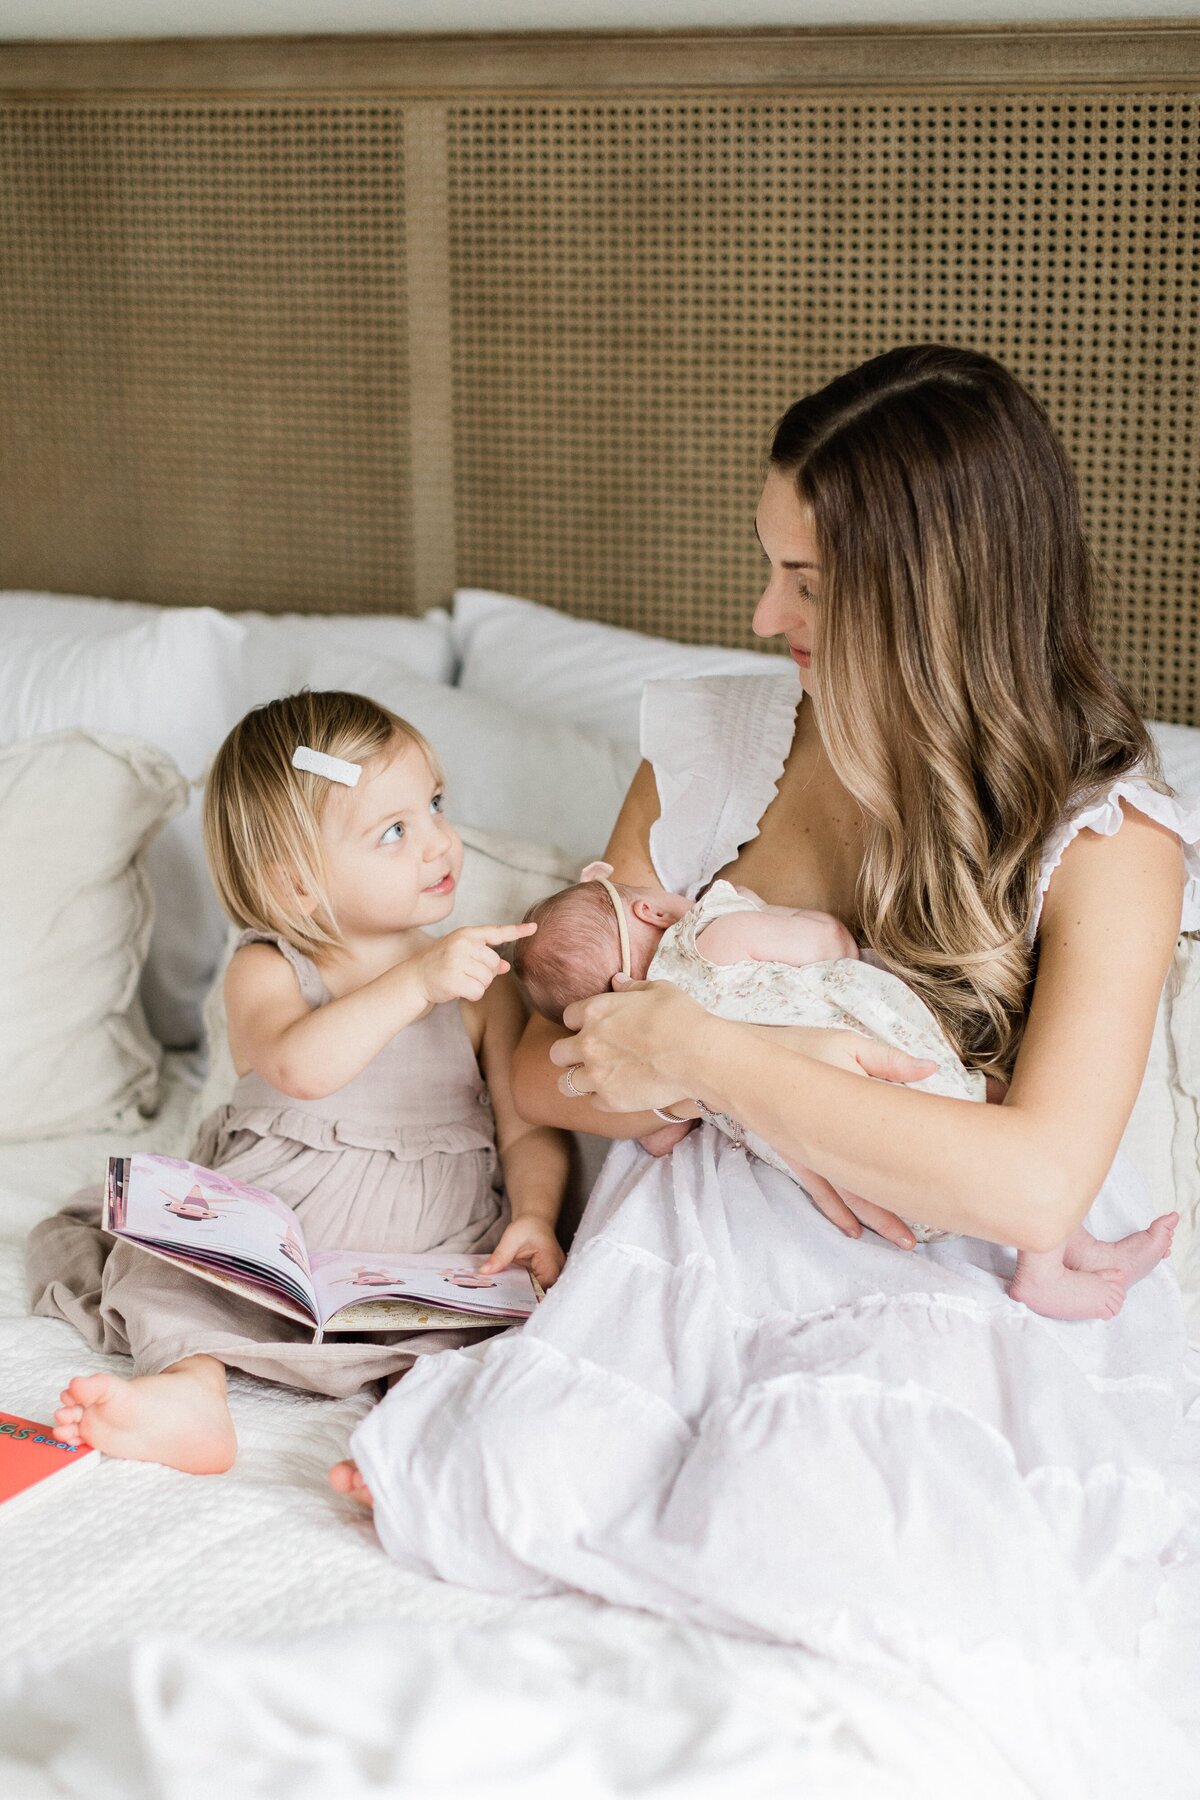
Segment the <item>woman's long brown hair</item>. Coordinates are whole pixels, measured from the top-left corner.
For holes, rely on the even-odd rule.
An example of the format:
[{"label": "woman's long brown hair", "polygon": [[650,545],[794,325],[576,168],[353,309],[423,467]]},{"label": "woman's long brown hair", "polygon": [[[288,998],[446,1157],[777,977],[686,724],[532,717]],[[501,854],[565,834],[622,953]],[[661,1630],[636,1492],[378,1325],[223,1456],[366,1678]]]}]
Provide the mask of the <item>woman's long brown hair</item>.
[{"label": "woman's long brown hair", "polygon": [[1044,842],[1081,798],[1135,767],[1161,781],[1155,747],[1129,693],[1102,661],[1091,633],[1096,576],[1069,462],[1040,404],[1004,367],[983,354],[930,344],[897,349],[866,363],[790,408],[776,428],[770,458],[811,510],[823,572],[815,643],[820,679],[814,698],[820,734],[834,770],[865,812],[865,853],[856,896],[860,935],[926,1000],[967,1064],[1010,1077],[1024,1026],[1033,972],[1029,935]]}]

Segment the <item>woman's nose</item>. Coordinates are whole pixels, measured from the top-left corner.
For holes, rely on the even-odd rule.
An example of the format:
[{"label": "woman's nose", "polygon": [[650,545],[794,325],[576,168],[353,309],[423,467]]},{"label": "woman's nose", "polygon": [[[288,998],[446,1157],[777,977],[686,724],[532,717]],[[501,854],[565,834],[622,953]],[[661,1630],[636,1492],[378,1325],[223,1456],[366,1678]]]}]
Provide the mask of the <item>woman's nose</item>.
[{"label": "woman's nose", "polygon": [[796,627],[802,622],[794,595],[789,594],[784,583],[773,575],[768,581],[757,604],[752,620],[752,630],[758,636],[766,638],[781,634]]}]

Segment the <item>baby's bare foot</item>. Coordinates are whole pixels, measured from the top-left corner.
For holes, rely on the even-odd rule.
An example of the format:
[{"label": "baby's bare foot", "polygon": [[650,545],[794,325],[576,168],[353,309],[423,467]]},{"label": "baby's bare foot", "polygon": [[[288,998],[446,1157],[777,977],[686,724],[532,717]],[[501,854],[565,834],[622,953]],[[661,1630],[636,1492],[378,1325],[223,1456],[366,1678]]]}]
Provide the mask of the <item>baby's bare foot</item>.
[{"label": "baby's bare foot", "polygon": [[1069,1269],[1059,1264],[1055,1270],[1029,1269],[1019,1259],[1017,1270],[1009,1289],[1010,1297],[1043,1316],[1065,1320],[1110,1319],[1120,1312],[1125,1297],[1125,1287],[1118,1273],[1111,1269],[1088,1271]]},{"label": "baby's bare foot", "polygon": [[346,1460],[333,1465],[328,1472],[328,1479],[334,1490],[347,1496],[369,1510],[373,1506],[373,1498],[356,1464],[351,1460]]},{"label": "baby's bare foot", "polygon": [[236,1457],[236,1437],[223,1392],[223,1370],[219,1383],[187,1367],[129,1380],[103,1373],[73,1378],[63,1392],[55,1420],[56,1431],[65,1443],[89,1443],[103,1454],[117,1458],[158,1463],[187,1473],[210,1474],[228,1471]]},{"label": "baby's bare foot", "polygon": [[1174,1231],[1180,1218],[1176,1211],[1156,1218],[1149,1227],[1114,1242],[1100,1242],[1081,1229],[1073,1235],[1064,1252],[1064,1259],[1070,1267],[1090,1271],[1106,1268],[1116,1270],[1127,1287],[1138,1281],[1170,1253]]}]

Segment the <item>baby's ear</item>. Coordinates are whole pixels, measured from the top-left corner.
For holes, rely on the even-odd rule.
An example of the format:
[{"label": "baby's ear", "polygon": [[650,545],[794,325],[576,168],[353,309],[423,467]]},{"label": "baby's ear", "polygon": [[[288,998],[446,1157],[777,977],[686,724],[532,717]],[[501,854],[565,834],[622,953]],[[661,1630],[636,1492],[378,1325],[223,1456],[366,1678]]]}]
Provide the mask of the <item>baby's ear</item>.
[{"label": "baby's ear", "polygon": [[632,914],[642,922],[661,930],[676,922],[680,914],[673,907],[661,905],[650,899],[640,897],[632,901],[631,908]]}]

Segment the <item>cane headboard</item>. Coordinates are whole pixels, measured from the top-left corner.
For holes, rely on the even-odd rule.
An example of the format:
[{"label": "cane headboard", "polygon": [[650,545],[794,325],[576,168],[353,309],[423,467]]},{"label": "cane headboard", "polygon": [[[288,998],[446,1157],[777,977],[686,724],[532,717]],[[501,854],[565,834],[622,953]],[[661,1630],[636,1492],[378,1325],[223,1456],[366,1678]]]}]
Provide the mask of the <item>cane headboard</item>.
[{"label": "cane headboard", "polygon": [[1153,714],[1197,724],[1200,265],[1197,231],[1200,24],[496,37],[281,39],[0,47],[0,585],[231,607],[413,611],[445,600],[456,583],[495,586],[571,611],[693,640],[745,641],[761,570],[750,522],[766,441],[784,404],[850,364],[898,342],[938,339],[990,349],[1042,395],[1075,457],[1095,542],[1113,580],[1099,626],[1105,650]]}]

